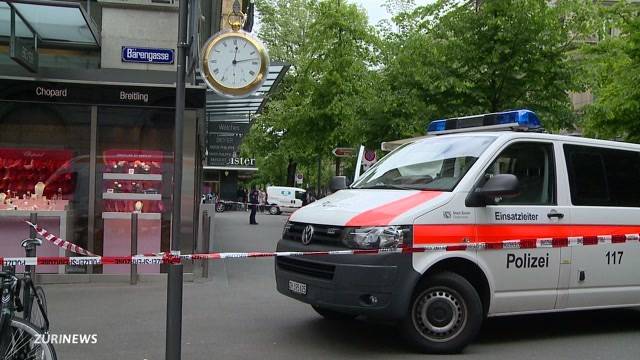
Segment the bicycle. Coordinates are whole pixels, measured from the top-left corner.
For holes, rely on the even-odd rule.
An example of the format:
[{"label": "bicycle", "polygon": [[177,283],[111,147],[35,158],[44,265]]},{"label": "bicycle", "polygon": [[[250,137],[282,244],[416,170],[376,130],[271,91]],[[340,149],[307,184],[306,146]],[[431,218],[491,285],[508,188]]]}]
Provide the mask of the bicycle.
[{"label": "bicycle", "polygon": [[[23,319],[37,326],[43,333],[47,333],[49,329],[49,324],[46,315],[47,305],[44,290],[41,286],[35,286],[33,282],[33,278],[35,274],[35,266],[29,265],[25,265],[25,272],[22,279],[24,283],[30,286],[23,286],[22,302],[24,310],[23,311]],[[36,247],[42,245],[41,239],[29,238],[22,241],[21,245],[25,250],[26,257],[36,257]],[[34,308],[33,303],[34,299],[38,301],[39,306]]]},{"label": "bicycle", "polygon": [[[35,270],[33,266],[26,266],[24,276],[18,279],[13,268],[0,271],[0,360],[25,360],[32,359],[53,360],[57,359],[53,346],[45,340],[49,330],[49,322],[46,311],[46,302],[43,289],[34,285],[31,274]],[[35,246],[40,245],[41,241],[37,239],[27,239],[21,242],[28,256],[33,256],[35,252]],[[20,298],[20,291],[24,285],[22,302]],[[15,314],[23,312],[23,318],[18,318]],[[35,299],[37,307],[32,306]]]}]

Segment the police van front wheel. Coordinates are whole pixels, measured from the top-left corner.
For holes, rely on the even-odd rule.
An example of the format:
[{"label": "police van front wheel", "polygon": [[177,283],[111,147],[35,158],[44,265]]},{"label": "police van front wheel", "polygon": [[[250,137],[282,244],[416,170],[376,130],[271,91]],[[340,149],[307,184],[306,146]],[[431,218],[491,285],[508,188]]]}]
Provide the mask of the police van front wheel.
[{"label": "police van front wheel", "polygon": [[482,304],[479,296],[475,289],[466,279],[459,275],[451,272],[442,272],[431,276],[420,282],[413,295],[408,314],[402,322],[401,327],[409,341],[421,351],[429,353],[455,353],[459,352],[472,341],[479,331],[483,318]]}]

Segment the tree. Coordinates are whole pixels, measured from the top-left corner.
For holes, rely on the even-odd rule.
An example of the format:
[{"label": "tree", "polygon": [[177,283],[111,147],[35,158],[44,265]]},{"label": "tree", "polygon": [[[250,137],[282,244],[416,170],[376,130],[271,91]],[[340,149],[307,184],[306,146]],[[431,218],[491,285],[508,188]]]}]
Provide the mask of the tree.
[{"label": "tree", "polygon": [[[300,157],[293,147],[295,143],[286,141],[289,124],[296,111],[287,95],[291,90],[297,79],[297,65],[302,55],[301,49],[307,45],[309,28],[313,20],[314,14],[312,10],[315,5],[316,0],[256,0],[256,8],[260,18],[260,25],[258,35],[268,48],[271,60],[283,62],[292,65],[289,71],[270,100],[267,109],[253,121],[252,127],[243,142],[242,151],[246,153],[258,154],[259,180],[265,183],[287,184],[293,186],[295,174]],[[285,163],[286,175],[283,179],[281,167]]]},{"label": "tree", "polygon": [[[376,39],[375,32],[369,25],[365,14],[358,7],[343,0],[307,1],[296,1],[297,6],[304,6],[308,14],[299,18],[291,18],[285,15],[295,12],[289,2],[278,0],[264,0],[257,3],[257,9],[265,14],[259,34],[267,44],[271,53],[292,64],[292,68],[284,81],[278,94],[271,100],[263,114],[256,119],[244,146],[245,150],[269,155],[270,162],[285,156],[289,157],[289,164],[304,164],[306,168],[312,164],[320,162],[330,154],[331,149],[339,145],[351,144],[356,136],[357,124],[363,114],[364,99],[369,93],[366,88],[372,72],[371,67],[375,65],[373,53]],[[292,184],[295,168],[288,175],[287,183]],[[290,32],[300,35],[290,36]]]},{"label": "tree", "polygon": [[577,0],[557,1],[554,6],[543,0],[484,0],[479,7],[451,0],[441,0],[432,5],[419,7],[412,12],[398,15],[394,20],[405,23],[400,32],[389,37],[389,47],[398,51],[391,52],[385,74],[392,92],[403,96],[404,100],[396,103],[404,108],[400,111],[391,107],[390,112],[403,112],[419,128],[424,129],[427,119],[419,117],[441,118],[520,108],[528,108],[541,114],[546,127],[554,129],[572,126],[575,120],[567,91],[579,89],[575,79],[576,65],[569,55],[581,33],[579,18],[586,3]]},{"label": "tree", "polygon": [[621,5],[604,9],[604,25],[601,29],[620,31],[619,35],[611,36],[607,34],[601,34],[601,41],[595,46],[588,46],[584,47],[586,81],[594,96],[594,101],[591,105],[586,107],[584,129],[586,134],[593,137],[612,138],[635,142],[640,142],[640,69],[640,19],[637,8]]}]

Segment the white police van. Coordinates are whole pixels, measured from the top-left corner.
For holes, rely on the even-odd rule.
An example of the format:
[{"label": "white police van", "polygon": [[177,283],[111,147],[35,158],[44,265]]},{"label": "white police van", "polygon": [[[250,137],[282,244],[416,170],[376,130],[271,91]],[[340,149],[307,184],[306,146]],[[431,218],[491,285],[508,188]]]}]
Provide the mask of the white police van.
[{"label": "white police van", "polygon": [[429,133],[441,135],[405,144],[386,156],[348,188],[298,210],[288,218],[277,251],[316,251],[407,247],[421,249],[425,252],[313,257],[278,257],[275,268],[278,291],[310,305],[325,318],[351,318],[360,315],[397,321],[407,338],[424,352],[445,353],[461,351],[476,335],[484,318],[490,316],[634,306],[640,305],[640,243],[640,192],[636,181],[640,178],[640,146],[626,143],[544,134],[538,119],[532,111],[521,110],[461,118],[433,121],[428,128]]}]

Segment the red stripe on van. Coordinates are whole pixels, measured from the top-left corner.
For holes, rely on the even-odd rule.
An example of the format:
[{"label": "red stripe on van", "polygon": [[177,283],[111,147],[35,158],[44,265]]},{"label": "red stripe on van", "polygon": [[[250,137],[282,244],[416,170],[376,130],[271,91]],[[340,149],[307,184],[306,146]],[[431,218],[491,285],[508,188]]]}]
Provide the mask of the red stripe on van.
[{"label": "red stripe on van", "polygon": [[435,191],[420,191],[416,193],[369,210],[353,217],[346,224],[346,226],[382,226],[390,224],[392,220],[409,210],[425,203],[433,199],[442,193],[441,192]]},{"label": "red stripe on van", "polygon": [[[609,234],[640,233],[640,225],[577,225],[525,224],[521,225],[515,224],[483,224],[479,225],[467,224],[444,225],[440,224],[416,224],[414,228],[413,241],[414,245],[438,244],[469,242],[481,242],[492,243],[506,240],[552,238],[553,246],[557,247],[568,246],[568,240],[564,239],[571,236],[583,236],[583,245],[593,245],[598,244],[597,235]],[[619,241],[615,237],[612,242]]]}]

